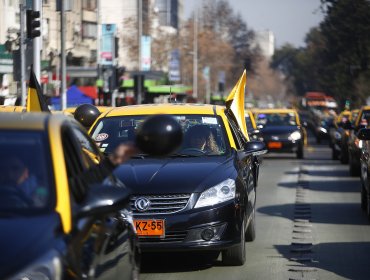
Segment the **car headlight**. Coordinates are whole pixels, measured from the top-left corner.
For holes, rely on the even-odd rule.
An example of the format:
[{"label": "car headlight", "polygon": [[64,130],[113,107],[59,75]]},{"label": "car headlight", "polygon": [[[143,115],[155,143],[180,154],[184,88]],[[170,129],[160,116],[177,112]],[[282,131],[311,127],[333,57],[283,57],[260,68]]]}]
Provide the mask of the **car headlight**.
[{"label": "car headlight", "polygon": [[10,278],[10,280],[25,280],[23,279],[32,280],[60,280],[62,277],[62,263],[59,254],[55,251],[51,251],[40,258],[22,271],[16,275]]},{"label": "car headlight", "polygon": [[288,138],[289,140],[293,140],[296,141],[300,139],[301,139],[301,133],[298,131],[294,131],[296,132],[291,133],[289,137]]},{"label": "car headlight", "polygon": [[235,198],[235,180],[229,179],[226,180],[202,192],[195,206],[195,208],[206,207],[204,206],[209,206],[221,203]]},{"label": "car headlight", "polygon": [[320,127],[320,131],[323,133],[327,133],[327,129],[322,127]]}]

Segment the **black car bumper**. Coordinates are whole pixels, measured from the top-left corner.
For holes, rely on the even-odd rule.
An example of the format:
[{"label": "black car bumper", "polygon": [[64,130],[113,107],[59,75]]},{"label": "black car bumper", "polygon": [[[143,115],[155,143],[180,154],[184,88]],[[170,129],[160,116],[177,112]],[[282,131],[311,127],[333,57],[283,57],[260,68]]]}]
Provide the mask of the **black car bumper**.
[{"label": "black car bumper", "polygon": [[[142,251],[181,251],[204,250],[220,250],[225,249],[240,243],[240,226],[242,221],[240,208],[233,202],[228,202],[212,208],[202,208],[166,215],[137,215],[135,219],[165,219],[165,237],[140,237],[139,242]],[[215,235],[208,240],[211,235]]]}]

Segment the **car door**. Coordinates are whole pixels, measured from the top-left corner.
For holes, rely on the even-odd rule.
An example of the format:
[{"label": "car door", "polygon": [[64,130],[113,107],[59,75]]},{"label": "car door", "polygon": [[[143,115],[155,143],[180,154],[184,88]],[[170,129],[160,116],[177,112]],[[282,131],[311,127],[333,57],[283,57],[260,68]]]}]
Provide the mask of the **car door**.
[{"label": "car door", "polygon": [[[73,221],[74,228],[71,240],[72,242],[69,248],[70,256],[79,277],[87,277],[93,279],[115,279],[118,277],[117,268],[124,263],[124,259],[129,264],[129,254],[127,253],[129,246],[128,242],[127,225],[123,222],[119,213],[110,213],[112,214],[101,216],[93,216]],[[74,124],[63,127],[63,140],[71,198],[72,208],[72,216],[76,217],[79,207],[89,193],[90,187],[94,184],[102,184],[105,175],[99,165],[103,159],[96,146],[82,129],[78,126]],[[114,183],[113,179],[109,177],[103,182],[108,185]],[[122,279],[130,279],[125,275],[121,275]]]},{"label": "car door", "polygon": [[241,191],[241,195],[242,205],[246,211],[245,213],[248,219],[253,211],[256,199],[256,194],[254,185],[253,170],[253,156],[245,153],[244,148],[244,144],[247,140],[245,138],[242,134],[239,128],[232,119],[229,118],[229,123],[236,147],[237,151],[236,162],[238,173],[238,178],[242,184],[244,190]]}]

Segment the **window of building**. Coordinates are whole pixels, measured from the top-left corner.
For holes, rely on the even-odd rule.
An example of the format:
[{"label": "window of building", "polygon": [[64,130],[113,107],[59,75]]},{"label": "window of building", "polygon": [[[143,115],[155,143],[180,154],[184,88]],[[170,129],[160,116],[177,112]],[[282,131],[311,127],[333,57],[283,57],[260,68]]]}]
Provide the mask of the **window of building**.
[{"label": "window of building", "polygon": [[86,21],[82,23],[82,37],[85,38],[91,38],[96,39],[97,37],[97,24],[93,22],[86,22]]},{"label": "window of building", "polygon": [[83,0],[82,4],[82,8],[87,10],[94,11],[97,7],[97,0]]}]

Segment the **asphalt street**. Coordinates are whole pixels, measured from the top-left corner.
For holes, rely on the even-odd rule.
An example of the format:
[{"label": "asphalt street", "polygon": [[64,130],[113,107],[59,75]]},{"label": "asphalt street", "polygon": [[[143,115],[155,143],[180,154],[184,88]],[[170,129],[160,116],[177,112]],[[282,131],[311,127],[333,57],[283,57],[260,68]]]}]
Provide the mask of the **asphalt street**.
[{"label": "asphalt street", "polygon": [[263,159],[257,191],[257,210],[256,214],[257,228],[257,236],[255,241],[247,244],[247,260],[244,266],[227,267],[222,265],[220,256],[214,255],[188,253],[184,254],[157,253],[145,254],[142,260],[141,279],[245,279],[370,279],[370,225],[360,207],[360,179],[349,175],[348,166],[331,159],[331,151],[326,142],[320,145],[309,144],[305,149],[305,159],[297,160],[293,154],[267,154]]}]

